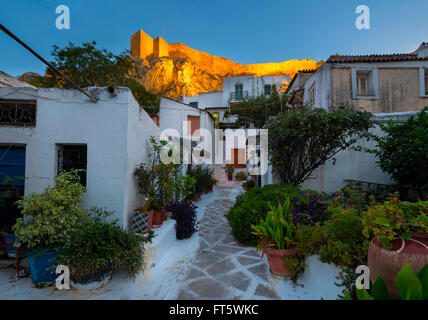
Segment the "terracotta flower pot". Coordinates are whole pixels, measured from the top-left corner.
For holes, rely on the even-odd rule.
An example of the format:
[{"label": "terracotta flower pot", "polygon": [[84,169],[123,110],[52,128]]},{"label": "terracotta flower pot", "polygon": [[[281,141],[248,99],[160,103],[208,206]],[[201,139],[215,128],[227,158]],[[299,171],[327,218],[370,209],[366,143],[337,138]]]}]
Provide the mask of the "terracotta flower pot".
[{"label": "terracotta flower pot", "polygon": [[197,195],[196,193],[193,199],[194,202],[196,202],[200,200],[201,198],[201,193],[197,193]]},{"label": "terracotta flower pot", "polygon": [[368,266],[370,270],[370,278],[373,284],[379,275],[383,278],[387,287],[389,294],[392,299],[400,299],[400,295],[395,284],[395,278],[398,273],[406,264],[410,263],[415,273],[418,273],[428,262],[428,235],[412,233],[412,239],[410,240],[397,239],[392,241],[393,249],[385,249],[377,239],[374,239],[370,244],[368,254]]},{"label": "terracotta flower pot", "polygon": [[166,214],[166,210],[151,210],[153,215],[153,228],[157,228],[161,227],[165,219]]},{"label": "terracotta flower pot", "polygon": [[293,268],[293,264],[290,262],[284,261],[283,258],[296,257],[295,251],[292,249],[280,250],[268,248],[267,251],[267,255],[270,267],[270,271],[274,274],[280,276],[290,276],[291,274],[290,272]]},{"label": "terracotta flower pot", "polygon": [[251,175],[251,179],[256,182],[257,182],[257,176],[255,175]]},{"label": "terracotta flower pot", "polygon": [[228,180],[231,181],[233,180],[233,176],[232,175],[228,175]]}]

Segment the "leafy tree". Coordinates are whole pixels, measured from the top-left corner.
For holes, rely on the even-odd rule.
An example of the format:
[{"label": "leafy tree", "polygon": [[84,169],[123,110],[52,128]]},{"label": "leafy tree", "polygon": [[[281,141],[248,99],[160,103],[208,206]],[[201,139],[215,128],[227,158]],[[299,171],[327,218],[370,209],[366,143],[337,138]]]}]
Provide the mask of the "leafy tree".
[{"label": "leafy tree", "polygon": [[388,135],[382,136],[375,136],[374,139],[377,143],[377,149],[372,151],[379,159],[378,163],[382,170],[388,173],[402,186],[412,185],[418,193],[421,200],[423,200],[425,194],[428,190],[428,106],[415,117],[412,117],[403,123],[395,123],[391,121],[385,124],[380,124],[381,129]]},{"label": "leafy tree", "polygon": [[[158,113],[160,100],[158,96],[149,92],[138,82],[139,78],[139,67],[138,63],[130,57],[128,51],[122,52],[117,56],[105,49],[100,49],[96,47],[96,42],[85,42],[80,46],[76,46],[71,42],[66,46],[62,48],[54,45],[51,54],[53,58],[52,64],[64,74],[81,87],[98,86],[122,86],[129,87],[137,101],[141,105],[150,113]],[[36,77],[30,82],[37,87],[45,87],[73,88],[72,84],[66,81],[51,69],[47,67],[45,76]]]},{"label": "leafy tree", "polygon": [[329,111],[318,108],[303,107],[298,109],[288,110],[267,124],[269,135],[269,152],[274,171],[282,182],[299,185],[305,181],[317,168],[336,155],[339,151],[347,149],[361,149],[352,147],[358,140],[367,135],[367,130],[373,126],[370,113],[350,110],[339,110]]},{"label": "leafy tree", "polygon": [[286,96],[284,95],[280,96],[274,86],[272,89],[272,93],[269,97],[263,96],[253,97],[243,101],[231,106],[230,111],[224,116],[231,115],[237,115],[238,117],[237,122],[242,124],[247,127],[250,123],[254,124],[256,128],[262,128],[270,117],[275,116],[281,113],[281,111],[286,109]]}]

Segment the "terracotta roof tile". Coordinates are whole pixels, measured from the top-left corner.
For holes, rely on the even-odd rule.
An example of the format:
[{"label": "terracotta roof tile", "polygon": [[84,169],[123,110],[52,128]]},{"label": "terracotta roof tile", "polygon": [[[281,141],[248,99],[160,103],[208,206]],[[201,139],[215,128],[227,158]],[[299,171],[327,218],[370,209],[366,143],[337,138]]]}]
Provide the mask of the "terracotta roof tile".
[{"label": "terracotta roof tile", "polygon": [[370,62],[385,62],[408,61],[421,61],[428,60],[428,58],[419,58],[417,54],[389,54],[387,55],[384,54],[380,55],[354,55],[356,56],[348,55],[343,55],[345,56],[339,55],[340,56],[332,55],[327,61],[327,63],[347,63]]}]

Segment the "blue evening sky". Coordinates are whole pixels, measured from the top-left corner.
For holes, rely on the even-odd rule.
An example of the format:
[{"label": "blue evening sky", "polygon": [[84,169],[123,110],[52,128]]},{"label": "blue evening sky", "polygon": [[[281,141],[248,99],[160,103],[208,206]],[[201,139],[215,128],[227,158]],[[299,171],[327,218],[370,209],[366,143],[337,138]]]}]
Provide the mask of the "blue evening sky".
[{"label": "blue evening sky", "polygon": [[[362,54],[408,52],[415,50],[421,42],[428,41],[428,0],[295,0],[208,0],[60,0],[0,0],[0,22],[10,29],[24,41],[49,60],[52,45],[64,46],[69,40],[75,44],[95,40],[101,46],[117,54],[130,47],[130,36],[140,28],[154,38],[162,34],[162,26],[165,25],[165,38],[170,43],[181,42],[193,48],[231,59],[242,64],[272,62],[309,58],[316,60],[326,59],[332,54]],[[44,73],[45,66],[15,42],[0,31],[0,69],[15,76],[30,71]],[[361,4],[368,5],[371,10],[371,30],[360,31],[355,28],[355,8]],[[57,30],[55,26],[55,8],[61,4],[69,5],[71,13],[71,30]]]}]

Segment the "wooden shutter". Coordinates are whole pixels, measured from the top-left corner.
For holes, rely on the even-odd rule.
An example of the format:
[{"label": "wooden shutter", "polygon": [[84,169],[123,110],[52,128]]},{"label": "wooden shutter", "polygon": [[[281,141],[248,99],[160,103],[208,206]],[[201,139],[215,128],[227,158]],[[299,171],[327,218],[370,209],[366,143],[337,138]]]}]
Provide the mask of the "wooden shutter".
[{"label": "wooden shutter", "polygon": [[239,161],[240,163],[239,159],[241,159],[241,162],[246,162],[245,153],[246,153],[245,149],[239,149],[235,148],[237,149],[232,149],[233,152],[234,166],[235,169],[239,169],[246,168],[246,164],[240,164]]},{"label": "wooden shutter", "polygon": [[188,127],[188,134],[193,134],[195,131],[200,129],[200,117],[198,116],[188,116],[188,120],[190,123]]}]

